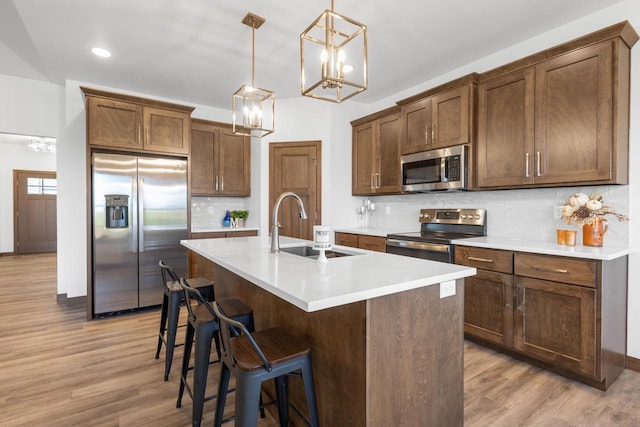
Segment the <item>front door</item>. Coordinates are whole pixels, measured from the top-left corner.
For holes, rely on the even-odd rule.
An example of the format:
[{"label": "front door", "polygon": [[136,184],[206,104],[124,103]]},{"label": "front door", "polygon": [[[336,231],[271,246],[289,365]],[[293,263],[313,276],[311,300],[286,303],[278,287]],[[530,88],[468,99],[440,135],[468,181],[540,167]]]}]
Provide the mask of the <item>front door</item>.
[{"label": "front door", "polygon": [[293,192],[301,198],[304,204],[308,219],[304,220],[299,219],[298,212],[298,206],[295,200],[290,197],[285,199],[280,206],[278,220],[281,225],[280,234],[286,236],[295,237],[309,240],[313,239],[313,225],[321,224],[321,141],[305,141],[301,142],[271,143],[269,147],[270,171],[270,187],[269,208],[270,226],[272,226],[272,214],[275,201],[282,192]]},{"label": "front door", "polygon": [[57,184],[55,172],[33,171],[14,170],[15,212],[15,241],[14,245],[16,253],[20,254],[50,252],[55,252],[57,247],[57,221],[56,206]]}]

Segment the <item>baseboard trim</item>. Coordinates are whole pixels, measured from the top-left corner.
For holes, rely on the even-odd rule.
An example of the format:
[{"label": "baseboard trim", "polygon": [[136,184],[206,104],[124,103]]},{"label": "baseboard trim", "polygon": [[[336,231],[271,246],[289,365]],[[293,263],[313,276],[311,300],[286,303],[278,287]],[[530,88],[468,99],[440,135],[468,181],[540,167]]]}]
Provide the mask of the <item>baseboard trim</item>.
[{"label": "baseboard trim", "polygon": [[66,293],[62,293],[64,294],[57,294],[56,296],[56,300],[57,304],[62,305],[78,305],[82,304],[85,305],[87,300],[87,296],[81,296],[68,298]]},{"label": "baseboard trim", "polygon": [[640,359],[629,356],[627,356],[626,364],[626,368],[633,371],[640,372]]}]

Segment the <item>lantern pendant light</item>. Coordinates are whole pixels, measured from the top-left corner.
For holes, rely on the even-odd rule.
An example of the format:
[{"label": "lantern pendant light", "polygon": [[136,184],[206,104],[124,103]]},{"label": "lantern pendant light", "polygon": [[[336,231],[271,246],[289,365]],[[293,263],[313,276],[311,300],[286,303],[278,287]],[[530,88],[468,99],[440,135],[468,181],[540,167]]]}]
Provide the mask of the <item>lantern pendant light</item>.
[{"label": "lantern pendant light", "polygon": [[367,89],[368,82],[367,61],[367,27],[359,22],[340,14],[334,12],[334,2],[331,0],[331,8],[324,11],[300,36],[301,80],[301,91],[302,95],[339,103]]},{"label": "lantern pendant light", "polygon": [[235,134],[261,138],[274,132],[275,110],[275,93],[272,91],[256,87],[255,82],[255,31],[265,22],[265,18],[249,13],[243,18],[242,23],[252,27],[252,43],[251,84],[240,87],[233,95],[232,100],[233,122],[233,133]]}]

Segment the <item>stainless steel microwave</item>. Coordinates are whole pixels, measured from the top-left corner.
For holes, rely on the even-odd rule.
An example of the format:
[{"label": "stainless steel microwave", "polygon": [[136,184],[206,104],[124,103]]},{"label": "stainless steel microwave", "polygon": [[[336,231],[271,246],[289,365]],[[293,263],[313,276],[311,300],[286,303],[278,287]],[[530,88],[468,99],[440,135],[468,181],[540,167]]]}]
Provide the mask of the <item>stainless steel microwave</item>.
[{"label": "stainless steel microwave", "polygon": [[413,192],[441,190],[462,190],[467,188],[468,172],[468,145],[463,145],[456,146],[422,152],[401,156],[402,186],[402,191]]}]

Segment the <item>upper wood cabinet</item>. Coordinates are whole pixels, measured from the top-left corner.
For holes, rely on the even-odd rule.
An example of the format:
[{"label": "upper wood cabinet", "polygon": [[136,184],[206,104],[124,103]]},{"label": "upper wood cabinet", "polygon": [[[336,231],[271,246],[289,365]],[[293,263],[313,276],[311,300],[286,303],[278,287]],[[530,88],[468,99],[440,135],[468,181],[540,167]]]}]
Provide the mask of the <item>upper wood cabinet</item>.
[{"label": "upper wood cabinet", "polygon": [[188,155],[190,147],[190,115],[194,108],[185,106],[81,87],[87,99],[87,140],[90,145],[115,149],[138,150],[171,154]]},{"label": "upper wood cabinet", "polygon": [[477,188],[490,188],[598,184],[626,184],[628,180],[628,153],[630,48],[639,38],[628,23],[624,22],[565,44],[490,71],[480,76],[478,94]]},{"label": "upper wood cabinet", "polygon": [[250,138],[238,135],[234,135],[229,125],[201,120],[193,119],[191,125],[191,189],[192,195],[226,196],[250,196]]},{"label": "upper wood cabinet", "polygon": [[400,113],[398,107],[394,107],[352,122],[352,191],[353,195],[386,194],[399,193],[401,188],[400,183]]},{"label": "upper wood cabinet", "polygon": [[477,74],[474,73],[446,84],[398,102],[401,107],[401,154],[407,154],[455,145],[471,143],[473,135],[473,104]]}]

